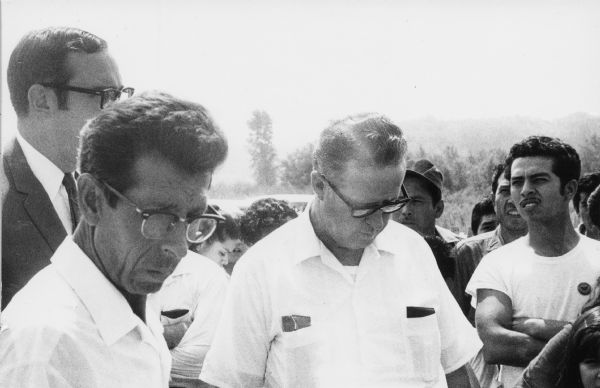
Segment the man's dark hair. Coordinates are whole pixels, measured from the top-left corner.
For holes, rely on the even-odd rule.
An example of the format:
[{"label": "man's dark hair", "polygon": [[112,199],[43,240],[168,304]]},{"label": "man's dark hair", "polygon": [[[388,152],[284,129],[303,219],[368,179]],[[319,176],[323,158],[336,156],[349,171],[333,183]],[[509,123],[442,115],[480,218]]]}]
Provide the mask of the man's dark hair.
[{"label": "man's dark hair", "polygon": [[576,192],[572,200],[576,212],[578,215],[580,211],[579,206],[580,201],[582,196],[589,196],[594,189],[600,185],[600,172],[586,174],[581,177],[578,182],[578,187]]},{"label": "man's dark hair", "polygon": [[242,241],[249,246],[253,245],[289,220],[297,217],[296,211],[291,207],[287,201],[273,198],[267,198],[254,201],[240,218],[240,232]]},{"label": "man's dark hair", "polygon": [[491,195],[487,196],[480,201],[476,203],[472,210],[471,223],[471,228],[473,235],[476,235],[482,219],[486,215],[495,215],[494,204]]},{"label": "man's dark hair", "polygon": [[427,235],[429,236],[424,236],[425,241],[427,242],[435,257],[438,268],[444,279],[450,278],[454,278],[455,263],[454,259],[451,254],[451,249],[448,243],[440,237],[432,235]]},{"label": "man's dark hair", "polygon": [[217,226],[213,234],[203,243],[195,244],[190,245],[189,249],[196,251],[196,248],[201,245],[206,245],[207,247],[214,243],[215,241],[224,242],[228,239],[232,239],[234,240],[240,238],[240,231],[239,220],[235,218],[229,213],[222,210],[219,210],[220,215],[226,220],[218,222]]},{"label": "man's dark hair", "polygon": [[499,184],[499,180],[500,176],[505,172],[506,166],[505,164],[497,164],[493,169],[491,185],[492,189],[492,199],[494,202],[496,193]]},{"label": "man's dark hair", "polygon": [[[7,81],[12,103],[17,115],[21,117],[28,115],[28,91],[32,85],[42,83],[52,83],[62,85],[66,85],[73,75],[67,65],[67,54],[77,52],[92,54],[107,49],[107,43],[102,39],[88,32],[76,28],[64,27],[52,27],[39,30],[31,31],[22,38],[13,51],[10,57],[7,70]],[[66,91],[55,89],[60,109],[66,109]]]},{"label": "man's dark hair", "polygon": [[343,173],[349,161],[355,159],[360,150],[367,148],[372,161],[377,166],[383,167],[398,164],[404,158],[407,146],[401,129],[385,116],[370,113],[352,116],[334,122],[322,132],[313,154],[313,169],[320,172],[329,177]]},{"label": "man's dark hair", "polygon": [[[160,92],[146,92],[110,106],[85,125],[81,132],[79,156],[79,168],[81,173],[89,173],[123,193],[132,185],[131,171],[136,160],[143,155],[157,154],[172,163],[181,171],[189,174],[210,173],[225,160],[228,148],[226,139],[202,105],[176,98],[168,94]],[[106,189],[112,207],[116,202],[116,196]]]},{"label": "man's dark hair", "polygon": [[510,181],[511,167],[515,159],[525,157],[544,157],[552,159],[552,172],[559,177],[561,185],[561,195],[568,181],[579,179],[581,170],[581,162],[578,154],[573,147],[557,138],[553,138],[545,136],[530,136],[520,142],[513,145],[510,150],[505,163],[506,167],[505,175]]},{"label": "man's dark hair", "polygon": [[587,201],[590,218],[592,222],[596,227],[600,228],[600,186],[597,186],[593,192],[589,196]]}]

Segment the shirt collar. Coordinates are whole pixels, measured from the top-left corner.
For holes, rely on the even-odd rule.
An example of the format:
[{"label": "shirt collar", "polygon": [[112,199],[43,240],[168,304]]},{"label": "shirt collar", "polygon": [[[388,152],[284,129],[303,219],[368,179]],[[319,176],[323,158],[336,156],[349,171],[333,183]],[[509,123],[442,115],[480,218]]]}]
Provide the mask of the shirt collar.
[{"label": "shirt collar", "polygon": [[[142,320],[134,314],[130,306],[122,295],[115,287],[100,271],[74,241],[68,236],[59,247],[51,259],[57,271],[72,288],[89,312],[105,342],[110,346],[137,326],[144,324]],[[154,333],[158,330],[153,321],[159,318],[147,305],[146,318],[148,325]]]},{"label": "shirt collar", "polygon": [[459,236],[451,231],[449,230],[436,225],[435,228],[437,233],[442,239],[448,243],[455,243],[461,240]]},{"label": "shirt collar", "polygon": [[41,184],[51,200],[59,193],[59,191],[64,177],[64,173],[46,157],[25,140],[20,133],[17,133],[16,138],[23,151],[25,157],[32,172]]}]

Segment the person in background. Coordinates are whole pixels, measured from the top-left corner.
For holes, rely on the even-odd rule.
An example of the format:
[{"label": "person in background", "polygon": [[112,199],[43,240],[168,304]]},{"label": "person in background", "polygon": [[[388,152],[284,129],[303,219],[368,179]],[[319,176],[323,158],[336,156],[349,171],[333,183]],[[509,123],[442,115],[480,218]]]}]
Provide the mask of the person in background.
[{"label": "person in background", "polygon": [[240,228],[238,222],[228,213],[222,210],[218,210],[214,209],[214,213],[220,214],[224,219],[219,222],[215,231],[207,240],[201,243],[190,246],[191,250],[208,258],[217,264],[222,267],[226,267],[229,261],[229,259],[241,242],[240,237]]},{"label": "person in background", "polygon": [[600,229],[591,222],[589,215],[588,206],[587,204],[589,195],[600,185],[600,172],[596,172],[594,173],[589,173],[584,175],[579,179],[577,191],[572,201],[574,208],[580,219],[580,223],[577,230],[588,237],[600,240]]},{"label": "person in background", "polygon": [[494,208],[494,203],[493,196],[488,196],[476,203],[472,211],[471,220],[471,231],[473,236],[492,231],[496,229],[498,222]]},{"label": "person in background", "polygon": [[415,162],[414,167],[406,169],[406,176],[404,182],[405,187],[411,198],[411,201],[399,211],[392,215],[392,219],[414,230],[418,233],[423,236],[431,235],[440,237],[446,241],[450,248],[453,248],[461,238],[451,231],[440,226],[436,225],[436,220],[443,214],[444,208],[444,202],[442,197],[443,175],[441,171],[428,160],[422,159]]},{"label": "person in background", "polygon": [[581,235],[575,231],[570,219],[569,204],[576,192],[580,171],[580,160],[576,151],[569,145],[557,139],[543,136],[531,136],[512,146],[507,158],[505,174],[510,183],[511,200],[517,205],[518,211],[527,222],[529,231],[527,235],[486,255],[476,269],[467,286],[467,291],[473,298],[477,330],[484,344],[483,355],[486,362],[492,364],[501,364],[500,379],[505,387],[514,387],[524,369],[542,349],[546,343],[568,323],[576,319],[582,307],[586,303],[600,273],[600,242]]},{"label": "person in background", "polygon": [[396,222],[388,222],[391,215],[410,200],[402,184],[406,170],[406,143],[401,129],[385,117],[377,114],[364,114],[347,117],[332,124],[322,132],[314,152],[311,182],[315,196],[308,209],[252,246],[239,261],[232,275],[222,318],[200,376],[201,381],[220,387],[343,387],[394,386],[466,387],[469,380],[464,365],[482,347],[475,331],[463,316],[439,273],[431,251],[421,236]]},{"label": "person in background", "polygon": [[424,238],[432,251],[437,264],[437,266],[449,289],[453,289],[454,285],[453,281],[455,270],[455,265],[454,260],[450,253],[450,249],[446,243],[441,237],[433,236],[425,236]]},{"label": "person in background", "polygon": [[249,247],[250,247],[287,222],[297,217],[297,212],[291,207],[287,201],[273,198],[265,198],[253,202],[240,218],[240,229],[242,241]]},{"label": "person in background", "polygon": [[1,157],[8,186],[2,189],[2,286],[1,305],[3,310],[14,295],[40,270],[50,264],[50,258],[67,235],[72,235],[79,218],[75,180],[76,172],[78,135],[85,122],[116,101],[133,94],[133,89],[124,87],[115,61],[109,52],[106,41],[91,33],[72,27],[50,27],[27,33],[15,47],[9,59],[7,71],[7,83],[11,101],[17,116],[17,136],[6,143]]},{"label": "person in background", "polygon": [[201,242],[217,228],[213,217],[204,216],[208,191],[214,170],[225,161],[228,146],[224,136],[201,105],[158,92],[141,94],[107,108],[82,129],[79,150],[78,199],[82,217],[73,236],[65,239],[51,259],[51,264],[38,272],[13,298],[1,315],[0,346],[0,386],[29,388],[62,387],[166,387],[169,380],[171,357],[162,334],[163,330],[157,313],[147,299],[148,294],[157,292],[188,251],[188,244]]}]

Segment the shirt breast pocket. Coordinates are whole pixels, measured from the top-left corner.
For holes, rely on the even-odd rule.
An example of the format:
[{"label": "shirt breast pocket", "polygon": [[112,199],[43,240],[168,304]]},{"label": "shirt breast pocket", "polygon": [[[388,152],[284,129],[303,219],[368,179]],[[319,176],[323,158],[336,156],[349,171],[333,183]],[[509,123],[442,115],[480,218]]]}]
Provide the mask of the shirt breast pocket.
[{"label": "shirt breast pocket", "polygon": [[413,365],[413,369],[417,377],[425,381],[431,382],[438,378],[441,364],[441,346],[439,330],[436,313],[426,316],[420,317],[406,318],[406,335]]},{"label": "shirt breast pocket", "polygon": [[317,372],[322,365],[321,352],[323,344],[319,335],[313,326],[309,326],[295,331],[282,333],[280,338],[283,351],[283,360],[285,372],[284,379],[287,386],[293,386],[312,387],[317,386]]}]

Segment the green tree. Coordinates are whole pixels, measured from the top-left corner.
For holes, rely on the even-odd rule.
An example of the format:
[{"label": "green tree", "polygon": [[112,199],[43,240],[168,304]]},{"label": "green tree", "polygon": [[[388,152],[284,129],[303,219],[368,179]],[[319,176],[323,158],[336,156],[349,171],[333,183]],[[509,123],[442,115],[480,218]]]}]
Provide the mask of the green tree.
[{"label": "green tree", "polygon": [[253,171],[256,181],[259,185],[270,186],[276,184],[276,152],[272,140],[273,136],[272,121],[269,115],[264,111],[255,110],[252,114],[252,118],[247,122],[250,132],[248,139],[249,150]]},{"label": "green tree", "polygon": [[314,148],[313,143],[309,143],[291,152],[281,163],[281,181],[299,189],[305,188],[310,185],[310,174],[312,170],[312,156]]}]

